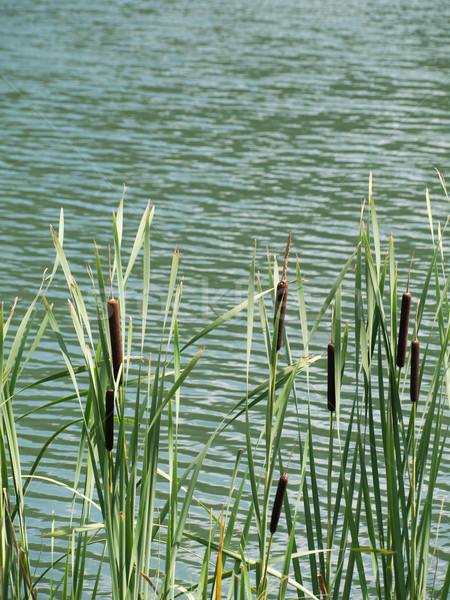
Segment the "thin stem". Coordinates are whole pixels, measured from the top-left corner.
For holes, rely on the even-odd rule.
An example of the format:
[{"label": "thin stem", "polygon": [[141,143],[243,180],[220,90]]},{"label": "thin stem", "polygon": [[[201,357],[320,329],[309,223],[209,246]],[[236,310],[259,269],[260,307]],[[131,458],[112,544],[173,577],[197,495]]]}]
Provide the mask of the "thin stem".
[{"label": "thin stem", "polygon": [[299,436],[297,436],[297,438],[292,449],[287,465],[285,471],[284,475],[287,476],[288,471],[291,460],[297,444],[299,439]]},{"label": "thin stem", "polygon": [[263,572],[259,588],[261,593],[260,593],[259,597],[261,600],[265,600],[266,596],[266,581],[270,552],[273,538],[273,534],[271,534],[269,540],[266,558],[264,565]]},{"label": "thin stem", "polygon": [[415,333],[414,340],[417,340],[418,326],[418,314],[420,302],[420,299],[417,303],[415,317]]},{"label": "thin stem", "polygon": [[331,482],[333,458],[333,412],[330,412],[329,425],[329,444],[328,449],[329,453],[328,468],[327,499],[327,548],[326,579],[326,587],[328,590],[330,585],[331,563],[331,551],[330,553],[331,545],[331,489],[332,487]]},{"label": "thin stem", "polygon": [[413,252],[412,256],[408,273],[407,288],[407,290],[405,291],[409,292],[410,275],[413,262],[414,256],[414,252]]},{"label": "thin stem", "polygon": [[108,256],[109,272],[110,290],[111,295],[111,299],[113,299],[113,290],[112,281],[111,262],[111,256],[110,245],[108,245]]},{"label": "thin stem", "polygon": [[331,324],[331,343],[334,343],[333,329],[334,319],[334,306],[332,306]]},{"label": "thin stem", "polygon": [[416,501],[416,460],[415,437],[416,413],[416,408],[417,402],[413,402],[412,413],[413,422],[412,427],[412,472],[411,495],[412,502],[411,525],[411,600],[417,600],[417,588],[416,590],[417,578],[416,558],[417,552],[416,544],[417,530]]},{"label": "thin stem", "polygon": [[288,239],[285,253],[283,269],[282,274],[282,281],[286,281],[287,268],[290,249],[291,239],[291,233],[290,231]]}]

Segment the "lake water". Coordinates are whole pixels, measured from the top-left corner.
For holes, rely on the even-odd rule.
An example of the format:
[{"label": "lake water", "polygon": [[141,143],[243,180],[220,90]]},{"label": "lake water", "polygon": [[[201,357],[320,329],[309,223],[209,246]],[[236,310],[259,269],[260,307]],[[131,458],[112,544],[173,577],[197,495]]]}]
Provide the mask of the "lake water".
[{"label": "lake water", "polygon": [[[0,124],[1,128],[0,279],[1,298],[7,308],[17,294],[21,312],[37,291],[43,270],[54,261],[49,224],[57,225],[60,206],[65,208],[66,248],[78,283],[88,290],[85,263],[92,260],[92,239],[104,248],[111,240],[111,211],[118,205],[123,183],[127,184],[125,238],[130,239],[149,197],[156,208],[153,230],[153,308],[160,302],[173,249],[178,244],[185,283],[180,328],[184,340],[244,297],[254,239],[258,240],[257,262],[264,273],[266,244],[281,260],[288,231],[293,231],[292,251],[299,254],[305,276],[308,312],[312,320],[336,276],[356,244],[361,201],[366,197],[369,172],[373,171],[375,196],[385,247],[390,230],[394,234],[402,287],[412,251],[416,250],[418,273],[429,237],[424,188],[429,187],[436,221],[445,221],[449,208],[434,168],[449,174],[450,128],[450,56],[448,40],[449,4],[443,0],[398,2],[380,0],[370,3],[327,1],[240,2],[81,0],[70,3],[2,0],[0,11]],[[183,396],[185,457],[190,457],[215,427],[221,415],[242,395],[245,381],[245,320],[238,318],[210,337],[205,357]],[[237,449],[242,445],[242,426],[238,425],[213,447],[206,465],[215,475],[204,474],[199,492],[218,512]],[[51,419],[38,413],[21,426],[24,464],[31,464],[37,448],[70,415],[78,415],[76,405],[53,410]],[[53,444],[42,466],[47,475],[69,481],[77,444],[75,432]],[[438,570],[441,577],[450,553],[449,458],[445,452],[436,504],[446,501],[440,532],[448,551]],[[47,527],[55,489],[37,485],[29,515],[36,530]],[[49,336],[40,349],[41,368],[28,371],[30,380],[63,364]],[[63,277],[58,278],[51,293],[64,328],[70,331]],[[317,419],[317,444],[329,416],[319,408],[324,399],[319,377],[311,397]],[[251,375],[255,383],[267,377],[262,345],[256,343]],[[43,401],[37,394],[17,400],[16,413],[22,413],[30,402]],[[301,347],[298,322],[288,321],[289,336]],[[297,435],[292,414],[292,431],[287,431],[284,451],[289,452]],[[321,330],[311,350],[320,353],[329,333]],[[353,298],[343,296],[351,318]],[[324,465],[325,453],[318,448],[318,463]]]}]

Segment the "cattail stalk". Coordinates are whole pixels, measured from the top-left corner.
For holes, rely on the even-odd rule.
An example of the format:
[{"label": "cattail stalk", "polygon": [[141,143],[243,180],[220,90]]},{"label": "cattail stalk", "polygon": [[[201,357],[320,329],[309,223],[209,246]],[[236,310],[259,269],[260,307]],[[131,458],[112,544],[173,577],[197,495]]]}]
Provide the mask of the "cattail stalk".
[{"label": "cattail stalk", "polygon": [[120,323],[119,306],[116,299],[110,299],[108,302],[108,313],[111,347],[111,355],[113,374],[115,380],[117,380],[120,371],[119,384],[123,383],[123,360],[122,341]]},{"label": "cattail stalk", "polygon": [[[332,332],[331,341],[328,345],[327,353],[328,367],[327,392],[327,396],[329,415],[329,438],[328,461],[327,501],[327,547],[331,548],[331,498],[333,451],[333,413],[335,412],[336,404],[335,364],[335,345],[333,341],[333,332],[334,310],[333,308],[331,328]],[[331,570],[331,556],[328,552],[326,563],[326,576],[327,582],[329,582]]]},{"label": "cattail stalk", "polygon": [[109,389],[106,391],[105,404],[105,424],[104,428],[105,432],[105,444],[106,448],[109,452],[113,450],[114,430],[114,390]]},{"label": "cattail stalk", "polygon": [[285,254],[282,278],[277,286],[276,292],[274,316],[274,323],[276,323],[278,312],[279,314],[277,344],[277,352],[279,351],[282,345],[286,308],[288,285],[286,277],[291,238],[291,232],[289,235]]},{"label": "cattail stalk", "polygon": [[414,403],[418,401],[419,393],[419,374],[420,344],[418,339],[414,339],[411,345],[411,367],[410,390],[410,399]]},{"label": "cattail stalk", "polygon": [[420,358],[420,345],[419,341],[417,337],[417,322],[418,316],[419,302],[416,309],[415,326],[415,337],[411,344],[411,361],[410,384],[410,398],[413,403],[415,403],[418,401],[419,393],[419,380]]},{"label": "cattail stalk", "polygon": [[417,404],[419,393],[419,370],[420,346],[417,335],[418,329],[418,312],[420,303],[418,301],[415,316],[415,336],[411,346],[411,366],[410,389],[410,396],[412,403],[412,473],[411,492],[412,504],[411,527],[411,562],[412,566],[411,583],[411,598],[416,598],[417,562],[417,519],[416,496],[416,453],[415,428]]},{"label": "cattail stalk", "polygon": [[328,384],[327,388],[328,402],[328,409],[331,413],[335,411],[336,403],[335,373],[335,345],[332,341],[328,345],[328,349],[327,353],[328,359]]}]

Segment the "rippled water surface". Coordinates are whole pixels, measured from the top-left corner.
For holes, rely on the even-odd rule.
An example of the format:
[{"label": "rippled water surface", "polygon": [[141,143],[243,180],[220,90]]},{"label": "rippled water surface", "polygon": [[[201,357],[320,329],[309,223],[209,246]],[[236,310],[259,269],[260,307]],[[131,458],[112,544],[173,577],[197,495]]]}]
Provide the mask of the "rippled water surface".
[{"label": "rippled water surface", "polygon": [[[2,0],[0,12],[0,159],[1,187],[0,222],[1,298],[8,307],[17,294],[21,312],[37,291],[43,270],[54,262],[49,224],[57,225],[60,207],[64,207],[66,223],[65,247],[80,287],[90,289],[84,265],[92,259],[94,237],[104,252],[111,239],[111,217],[126,182],[125,239],[130,240],[149,197],[156,208],[152,238],[153,255],[152,318],[155,326],[174,246],[179,245],[185,282],[179,334],[186,340],[209,321],[244,298],[254,238],[258,240],[257,262],[264,274],[266,245],[281,258],[288,231],[293,230],[292,248],[301,261],[311,322],[357,240],[361,202],[367,195],[368,176],[371,170],[384,245],[391,230],[395,239],[402,288],[411,254],[416,249],[417,281],[430,245],[424,188],[429,187],[435,219],[445,221],[449,207],[433,167],[449,174],[450,126],[450,56],[448,40],[449,4],[443,0],[369,3],[334,1],[239,2],[80,0],[72,2]],[[221,417],[245,391],[245,319],[229,323],[208,339],[205,357],[183,394],[182,433],[186,461],[199,449]],[[241,422],[219,439],[209,456],[199,493],[218,512],[237,450],[243,443]],[[20,423],[25,464],[31,464],[39,445],[70,415],[77,418],[78,407],[54,407],[50,418],[39,413]],[[43,465],[48,476],[70,481],[76,454],[76,430],[54,442]],[[321,367],[317,367],[311,397],[317,436],[319,469],[326,466],[321,431],[329,423],[324,407]],[[55,490],[39,484],[29,508],[36,528],[47,528]],[[51,371],[62,362],[50,336],[43,341],[36,366],[28,371],[29,380]],[[445,452],[436,503],[446,502],[440,531],[449,546],[449,459]],[[53,283],[52,298],[63,327],[70,331],[63,276]],[[266,379],[264,347],[258,332],[252,363],[252,383]],[[289,414],[284,450],[288,455],[297,435],[295,411]],[[293,316],[287,326],[297,356],[301,352],[299,324]],[[34,394],[18,400],[17,413],[44,399]],[[320,352],[329,334],[323,329],[310,349]],[[344,307],[351,319],[353,297],[344,293]],[[306,400],[299,380],[298,399]]]}]

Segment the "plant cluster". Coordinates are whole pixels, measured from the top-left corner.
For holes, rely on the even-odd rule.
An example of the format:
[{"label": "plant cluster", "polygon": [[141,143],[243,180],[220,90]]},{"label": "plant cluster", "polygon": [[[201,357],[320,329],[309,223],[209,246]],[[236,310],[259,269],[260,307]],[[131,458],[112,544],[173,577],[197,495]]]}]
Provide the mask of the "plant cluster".
[{"label": "plant cluster", "polygon": [[[398,320],[397,266],[392,235],[384,259],[370,178],[368,210],[363,206],[356,248],[339,273],[314,320],[308,318],[300,262],[297,257],[293,279],[288,280],[290,235],[281,276],[276,259],[268,258],[268,288],[264,290],[256,266],[256,244],[251,263],[247,299],[205,327],[186,343],[180,342],[178,319],[183,287],[177,248],[173,255],[157,347],[149,349],[150,231],[155,208],[145,209],[127,260],[122,243],[124,201],[113,216],[113,246],[106,276],[105,257],[95,245],[95,269],[88,268],[92,285],[91,306],[75,281],[63,247],[64,223],[62,211],[58,232],[51,230],[56,253],[54,267],[10,338],[14,308],[6,319],[1,309],[0,330],[0,516],[1,599],[69,598],[100,597],[107,569],[113,600],[170,598],[247,600],[277,598],[418,600],[449,597],[450,564],[444,577],[434,577],[439,554],[438,535],[441,515],[432,513],[447,433],[445,416],[450,400],[450,311],[444,245],[447,225],[435,227],[427,194],[431,234],[430,261],[420,290],[410,277]],[[242,311],[246,311],[246,388],[242,398],[226,413],[193,461],[187,466],[179,462],[179,415],[183,386],[206,349],[195,349],[206,336]],[[35,570],[27,533],[27,492],[35,479],[51,481],[38,473],[46,449],[70,427],[79,429],[78,457],[71,487],[72,513],[70,525],[58,530],[50,523],[44,540],[53,546],[55,538],[67,539],[67,549],[45,569]],[[63,424],[41,447],[31,468],[23,473],[16,422],[15,398],[32,387],[42,388],[63,377],[72,384],[72,394],[31,410],[43,411],[62,401],[78,401],[79,417]],[[215,514],[195,496],[204,459],[217,438],[238,419],[245,423],[245,449],[238,452],[221,514]],[[318,470],[310,392],[310,369],[321,368],[328,355],[327,395],[322,408],[329,411],[328,462],[326,476]],[[64,359],[64,368],[19,390],[18,382],[48,328]],[[61,268],[70,292],[69,310],[79,350],[75,351],[62,332],[50,301],[51,283]],[[302,354],[295,360],[285,326],[289,287],[297,293]],[[252,346],[257,335],[264,339],[268,377],[253,388],[249,384]],[[179,581],[180,548],[189,549],[191,543],[201,550],[196,584]],[[281,450],[286,417],[301,397],[302,408],[298,413],[298,439],[289,458]],[[140,256],[142,302],[139,315],[128,314],[127,290]],[[190,532],[186,522],[193,502],[203,506],[207,525],[201,534]],[[331,321],[332,338],[322,355],[309,354],[313,338]],[[92,545],[102,545],[95,580],[86,581],[85,568]],[[350,314],[342,301],[344,284],[352,289],[355,304]],[[297,464],[298,482],[288,485],[288,469],[291,459]],[[265,417],[254,438],[256,408],[264,407]],[[341,403],[345,381],[352,382],[352,397]],[[417,303],[413,337],[410,322],[412,295]],[[306,540],[298,540],[298,522],[306,529]]]}]

